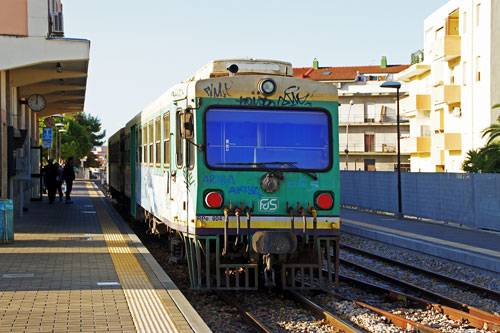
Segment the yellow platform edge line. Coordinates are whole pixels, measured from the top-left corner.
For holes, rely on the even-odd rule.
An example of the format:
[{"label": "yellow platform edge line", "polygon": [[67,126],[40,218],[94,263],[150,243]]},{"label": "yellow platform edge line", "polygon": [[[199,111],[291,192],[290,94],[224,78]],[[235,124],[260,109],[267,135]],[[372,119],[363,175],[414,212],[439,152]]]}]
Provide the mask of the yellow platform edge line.
[{"label": "yellow platform edge line", "polygon": [[[157,292],[135,256],[132,252],[126,241],[101,201],[95,189],[88,183],[85,184],[88,191],[99,221],[113,263],[128,304],[136,329],[140,332],[178,332],[179,328],[172,318],[171,314]],[[145,294],[149,294],[147,298]]]}]

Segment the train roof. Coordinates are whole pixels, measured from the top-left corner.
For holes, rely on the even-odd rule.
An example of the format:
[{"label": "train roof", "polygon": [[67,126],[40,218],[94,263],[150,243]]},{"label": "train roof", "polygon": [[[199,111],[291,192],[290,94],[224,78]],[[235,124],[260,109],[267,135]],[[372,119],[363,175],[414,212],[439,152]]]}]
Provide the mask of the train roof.
[{"label": "train roof", "polygon": [[[293,68],[291,63],[282,61],[257,59],[222,59],[220,60],[214,60],[209,63],[199,70],[191,77],[186,81],[195,81],[217,77],[236,75],[249,75],[262,74],[284,76],[293,76]],[[232,65],[235,70],[237,70],[236,73],[232,73],[229,69]]]}]

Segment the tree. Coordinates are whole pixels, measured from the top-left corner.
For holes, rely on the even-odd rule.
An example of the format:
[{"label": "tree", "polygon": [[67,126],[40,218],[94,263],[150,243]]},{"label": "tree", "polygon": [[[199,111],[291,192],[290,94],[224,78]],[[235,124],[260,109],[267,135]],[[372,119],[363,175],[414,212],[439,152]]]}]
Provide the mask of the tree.
[{"label": "tree", "polygon": [[[76,161],[89,155],[93,146],[99,146],[104,143],[103,139],[106,135],[104,130],[101,130],[101,123],[98,117],[96,117],[83,113],[77,113],[57,119],[57,122],[65,124],[64,128],[68,131],[61,135],[61,157],[65,160],[72,155]],[[53,147],[56,147],[57,136],[54,134],[54,140]],[[43,119],[41,119],[40,128],[43,127]]]},{"label": "tree", "polygon": [[[466,172],[500,173],[500,115],[498,118],[498,123],[489,126],[482,131],[482,137],[488,137],[488,140],[485,146],[480,148],[477,150],[471,150],[467,153],[467,157],[462,164],[462,170]],[[496,104],[492,108],[499,108],[500,104]]]}]

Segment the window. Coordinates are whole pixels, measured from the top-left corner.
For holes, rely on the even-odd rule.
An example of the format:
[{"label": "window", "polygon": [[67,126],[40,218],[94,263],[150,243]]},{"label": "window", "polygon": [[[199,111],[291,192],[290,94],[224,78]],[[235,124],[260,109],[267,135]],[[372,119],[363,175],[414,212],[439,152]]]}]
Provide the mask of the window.
[{"label": "window", "polygon": [[177,110],[176,115],[176,164],[179,169],[183,166],[183,141],[181,137],[181,112]]},{"label": "window", "polygon": [[155,151],[156,157],[155,162],[157,167],[159,167],[161,162],[161,119],[162,118],[158,117],[155,120]]},{"label": "window", "polygon": [[150,121],[148,128],[148,135],[149,153],[149,164],[152,165],[154,160],[154,157],[153,152],[154,154],[153,147],[154,134],[153,129],[153,121]]},{"label": "window", "polygon": [[364,162],[364,171],[376,171],[375,160],[376,159],[365,159]]},{"label": "window", "polygon": [[148,159],[147,152],[148,152],[147,145],[147,125],[144,125],[142,129],[142,135],[143,153],[143,163],[148,163]]},{"label": "window", "polygon": [[274,168],[293,169],[298,168],[310,170],[328,170],[332,165],[330,125],[330,120],[327,113],[319,111],[240,109],[225,109],[215,108],[209,110],[205,113],[206,133],[206,159],[209,166],[213,168],[248,169],[265,169],[270,167]]},{"label": "window", "polygon": [[163,115],[163,136],[164,156],[164,166],[169,168],[170,164],[170,115],[171,114],[167,113]]},{"label": "window", "polygon": [[375,103],[371,102],[366,102],[364,108],[364,119],[365,123],[368,123],[375,122]]},{"label": "window", "polygon": [[375,134],[371,132],[368,132],[364,134],[365,148],[364,152],[374,152],[375,150]]},{"label": "window", "polygon": [[141,155],[141,134],[140,127],[135,126],[136,140],[135,145],[136,143],[136,164],[138,164],[142,161],[140,161]]}]

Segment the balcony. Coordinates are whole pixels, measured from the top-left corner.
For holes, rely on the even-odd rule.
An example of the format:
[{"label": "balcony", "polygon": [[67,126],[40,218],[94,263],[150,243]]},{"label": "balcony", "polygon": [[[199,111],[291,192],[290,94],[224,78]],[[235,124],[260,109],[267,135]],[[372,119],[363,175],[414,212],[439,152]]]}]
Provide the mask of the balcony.
[{"label": "balcony", "polygon": [[432,57],[434,61],[441,60],[448,61],[452,60],[461,56],[461,37],[456,35],[451,36],[445,36],[433,42],[432,49]]},{"label": "balcony", "polygon": [[432,95],[432,102],[437,105],[437,104],[441,104],[445,103],[449,105],[449,104],[460,103],[461,101],[461,87],[458,85],[441,85],[433,88]]},{"label": "balcony", "polygon": [[461,133],[439,133],[434,136],[434,140],[435,148],[439,150],[443,150],[460,151],[462,150],[461,139]]},{"label": "balcony", "polygon": [[411,137],[407,138],[402,138],[400,142],[401,148],[401,152],[404,153],[429,153],[431,150],[431,138],[429,137]]},{"label": "balcony", "polygon": [[411,66],[405,70],[395,75],[396,80],[401,81],[410,81],[411,78],[417,76],[421,75],[430,71],[431,70],[431,66],[418,63]]},{"label": "balcony", "polygon": [[431,110],[431,95],[411,95],[400,100],[400,106],[402,115],[406,117],[411,117],[416,116],[418,110]]}]

